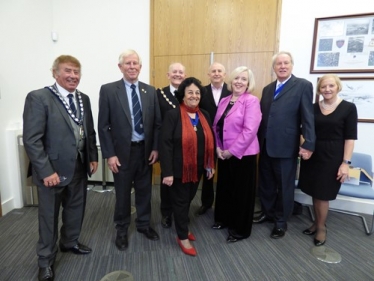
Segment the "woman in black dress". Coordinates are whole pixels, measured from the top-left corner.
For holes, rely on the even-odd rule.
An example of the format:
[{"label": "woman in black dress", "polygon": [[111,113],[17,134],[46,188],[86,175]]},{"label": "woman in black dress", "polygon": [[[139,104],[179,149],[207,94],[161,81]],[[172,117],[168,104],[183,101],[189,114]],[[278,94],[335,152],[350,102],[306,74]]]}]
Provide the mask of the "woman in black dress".
[{"label": "woman in black dress", "polygon": [[341,184],[347,179],[351,157],[353,152],[354,142],[357,138],[357,110],[355,104],[349,102],[341,99],[338,95],[342,88],[341,80],[334,74],[326,74],[318,81],[317,88],[317,94],[323,95],[323,100],[318,103],[314,104],[315,125],[316,135],[316,144],[315,151],[312,156],[308,161],[301,161],[299,184],[299,188],[305,193],[312,196],[315,216],[315,220],[312,226],[302,232],[307,235],[315,235],[314,242],[315,246],[320,246],[325,243],[327,234],[326,225],[326,221],[328,213],[330,200],[335,200],[340,188]]}]

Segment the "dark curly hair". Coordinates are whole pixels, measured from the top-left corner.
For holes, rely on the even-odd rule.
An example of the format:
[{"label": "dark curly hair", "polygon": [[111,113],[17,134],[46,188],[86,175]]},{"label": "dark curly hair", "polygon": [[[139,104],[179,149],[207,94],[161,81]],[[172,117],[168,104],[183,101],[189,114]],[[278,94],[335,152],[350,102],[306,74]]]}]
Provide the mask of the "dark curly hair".
[{"label": "dark curly hair", "polygon": [[175,92],[175,96],[179,102],[181,104],[185,95],[185,91],[186,87],[188,87],[193,84],[197,86],[199,89],[201,97],[203,96],[205,92],[205,88],[202,86],[201,81],[194,77],[189,77],[182,81],[182,82],[179,86],[177,91]]}]

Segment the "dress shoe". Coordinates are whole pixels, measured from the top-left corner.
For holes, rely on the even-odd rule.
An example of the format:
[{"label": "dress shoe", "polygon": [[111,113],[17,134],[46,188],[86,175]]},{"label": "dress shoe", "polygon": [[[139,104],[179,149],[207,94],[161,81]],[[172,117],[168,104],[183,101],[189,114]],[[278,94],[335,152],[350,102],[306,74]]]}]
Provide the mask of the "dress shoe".
[{"label": "dress shoe", "polygon": [[127,234],[117,234],[116,241],[115,239],[115,244],[118,250],[123,251],[127,249],[128,247],[128,239]]},{"label": "dress shoe", "polygon": [[229,243],[234,243],[240,240],[242,240],[234,237],[235,236],[229,235],[227,239],[225,240]]},{"label": "dress shoe", "polygon": [[212,225],[212,229],[219,230],[226,228],[227,227],[223,224],[218,222],[216,223],[214,223],[213,227]]},{"label": "dress shoe", "polygon": [[54,279],[54,274],[53,269],[52,267],[54,266],[48,266],[50,267],[39,268],[38,280],[41,281],[53,281]]},{"label": "dress shoe", "polygon": [[278,228],[274,227],[271,233],[270,237],[274,239],[278,239],[283,237],[284,236],[285,236],[286,229],[282,228]]},{"label": "dress shoe", "polygon": [[152,240],[154,241],[159,240],[159,236],[155,230],[154,230],[150,227],[142,229],[137,229],[138,232],[143,234],[145,235],[147,239]]},{"label": "dress shoe", "polygon": [[194,234],[190,233],[188,233],[188,239],[191,241],[196,241],[196,236],[195,238]]},{"label": "dress shoe", "polygon": [[326,240],[327,232],[327,228],[325,231],[325,240],[322,241],[315,238],[314,237],[314,242],[315,246],[321,246],[325,244]]},{"label": "dress shoe", "polygon": [[200,206],[196,213],[196,216],[200,216],[206,213],[207,211],[210,207],[204,206],[202,204],[201,208]]},{"label": "dress shoe", "polygon": [[184,247],[179,238],[177,238],[177,241],[183,252],[188,255],[195,256],[197,255],[197,253],[194,247],[190,248],[189,249]]},{"label": "dress shoe", "polygon": [[273,222],[273,219],[269,218],[264,214],[266,213],[261,213],[260,215],[253,218],[253,223],[258,224],[264,223],[264,222],[268,221],[269,222]]},{"label": "dress shoe", "polygon": [[172,220],[171,216],[163,216],[161,222],[161,226],[164,228],[170,228],[172,225]]},{"label": "dress shoe", "polygon": [[92,249],[78,242],[76,245],[70,248],[68,248],[64,247],[60,242],[60,248],[61,252],[69,252],[69,251],[73,253],[78,255],[87,254],[91,253]]}]

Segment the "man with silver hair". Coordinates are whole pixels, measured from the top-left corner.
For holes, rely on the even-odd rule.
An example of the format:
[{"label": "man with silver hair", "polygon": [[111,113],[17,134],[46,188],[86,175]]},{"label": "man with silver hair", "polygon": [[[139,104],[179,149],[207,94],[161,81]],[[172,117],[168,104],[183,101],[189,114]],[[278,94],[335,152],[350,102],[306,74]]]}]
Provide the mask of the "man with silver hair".
[{"label": "man with silver hair", "polygon": [[158,160],[158,143],[161,120],[160,110],[155,88],[138,80],[142,64],[140,57],[134,50],[125,50],[119,57],[118,67],[124,76],[118,81],[103,85],[100,90],[98,126],[98,130],[103,159],[107,159],[109,169],[113,172],[116,195],[116,201],[114,217],[117,232],[115,244],[120,251],[128,248],[128,230],[131,220],[131,191],[133,184],[135,191],[135,204],[137,212],[136,227],[138,232],[144,234],[149,240],[158,240],[159,237],[155,230],[150,227],[151,209],[152,165]]},{"label": "man with silver hair", "polygon": [[[315,148],[314,112],[312,103],[313,95],[313,85],[305,79],[295,77],[292,73],[293,67],[293,58],[289,52],[280,52],[273,56],[273,69],[277,77],[276,81],[272,82],[263,89],[261,103],[262,119],[258,133],[260,146],[259,171],[259,195],[262,209],[262,213],[253,219],[253,223],[262,223],[266,221],[274,222],[274,227],[270,236],[275,239],[284,237],[287,227],[287,221],[293,210],[294,202],[294,195],[297,160],[299,155],[305,160],[309,159]],[[301,134],[305,140],[300,144]]]}]

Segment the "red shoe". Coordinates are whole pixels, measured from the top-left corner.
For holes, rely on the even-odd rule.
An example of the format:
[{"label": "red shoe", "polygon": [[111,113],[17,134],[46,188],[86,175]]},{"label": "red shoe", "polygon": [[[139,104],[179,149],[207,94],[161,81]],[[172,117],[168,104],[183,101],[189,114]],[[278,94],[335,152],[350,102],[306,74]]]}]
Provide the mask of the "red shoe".
[{"label": "red shoe", "polygon": [[196,241],[196,237],[191,233],[188,233],[188,239],[191,241]]},{"label": "red shoe", "polygon": [[189,249],[185,248],[181,242],[179,238],[177,238],[177,241],[183,252],[188,255],[195,256],[197,255],[197,253],[194,247],[193,247]]}]

